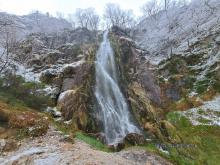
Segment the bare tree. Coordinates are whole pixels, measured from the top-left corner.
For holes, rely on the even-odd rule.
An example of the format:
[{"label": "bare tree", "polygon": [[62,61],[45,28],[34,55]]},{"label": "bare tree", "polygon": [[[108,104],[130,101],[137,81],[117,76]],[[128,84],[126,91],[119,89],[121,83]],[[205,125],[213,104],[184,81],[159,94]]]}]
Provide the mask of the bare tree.
[{"label": "bare tree", "polygon": [[96,13],[94,8],[88,8],[86,9],[77,9],[75,13],[76,21],[77,21],[77,25],[80,27],[86,28],[92,30],[97,30],[99,26],[100,19],[98,15]]},{"label": "bare tree", "polygon": [[173,8],[178,7],[185,6],[191,1],[189,0],[161,0],[164,1],[160,3],[164,3],[164,10],[168,10],[169,8]]},{"label": "bare tree", "polygon": [[[151,0],[149,1],[145,4],[144,5],[142,8],[143,14],[147,17],[151,17],[155,19],[157,18],[157,14],[158,14],[161,9],[162,11],[161,1],[159,0]],[[166,5],[167,7],[167,2],[169,1],[165,1],[165,8],[167,8]]]},{"label": "bare tree", "polygon": [[11,52],[12,52],[15,47],[16,41],[16,27],[14,22],[8,18],[2,18],[4,19],[0,19],[0,48],[2,48],[2,51],[0,55],[0,73],[2,73],[7,67],[9,63],[9,56]]},{"label": "bare tree", "polygon": [[40,11],[36,10],[34,10],[30,12],[30,16],[31,15],[33,20],[35,21],[37,25],[39,25],[40,19],[40,13],[41,15]]},{"label": "bare tree", "polygon": [[207,7],[210,12],[211,15],[213,15],[216,9],[217,11],[217,8],[209,2],[211,1],[209,0],[203,0],[204,5]]},{"label": "bare tree", "polygon": [[73,14],[68,14],[67,19],[72,25],[72,26],[74,30],[76,26],[75,19],[75,15]]},{"label": "bare tree", "polygon": [[57,11],[56,14],[57,18],[62,19],[64,19],[65,15],[64,17],[64,13],[60,12]]},{"label": "bare tree", "polygon": [[123,28],[129,28],[135,24],[135,22],[133,12],[132,10],[122,10],[120,6],[117,4],[112,3],[108,3],[105,8],[104,17],[107,27],[113,26],[117,26]]}]

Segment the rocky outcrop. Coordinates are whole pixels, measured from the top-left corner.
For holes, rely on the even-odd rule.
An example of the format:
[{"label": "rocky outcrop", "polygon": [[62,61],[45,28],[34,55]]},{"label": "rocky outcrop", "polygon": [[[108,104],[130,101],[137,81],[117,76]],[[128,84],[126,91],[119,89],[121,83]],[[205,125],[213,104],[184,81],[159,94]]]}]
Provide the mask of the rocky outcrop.
[{"label": "rocky outcrop", "polygon": [[161,88],[162,99],[164,106],[169,110],[172,106],[172,110],[183,111],[201,105],[201,98],[205,100],[210,100],[214,96],[220,91],[219,71],[220,53],[220,48],[217,41],[219,34],[219,29],[215,29],[209,34],[205,35],[197,41],[190,45],[188,49],[178,54],[174,54],[169,58],[159,63],[158,67],[157,74],[159,78],[159,84]]},{"label": "rocky outcrop", "polygon": [[137,145],[143,145],[147,143],[147,141],[146,141],[144,136],[139,134],[133,133],[131,133],[127,135],[124,139],[125,144],[128,143],[126,144]]},{"label": "rocky outcrop", "polygon": [[[18,43],[14,53],[14,60],[19,64],[18,69],[21,62],[24,67],[25,73],[30,71],[34,75],[36,75],[39,81],[47,85],[45,89],[42,93],[50,96],[60,112],[61,112],[62,116],[65,121],[72,120],[72,127],[69,129],[80,129],[89,132],[96,132],[97,129],[93,115],[95,101],[93,99],[93,88],[95,79],[94,64],[97,47],[97,32],[92,32],[85,28],[78,28],[74,30],[64,30],[59,32],[46,34],[42,33],[34,33],[29,35],[22,41]],[[57,116],[52,109],[48,112],[53,116]]]},{"label": "rocky outcrop", "polygon": [[95,79],[94,73],[95,75],[94,61],[95,57],[96,47],[91,47],[89,50],[84,63],[77,68],[76,70],[71,70],[74,68],[66,68],[64,73],[66,73],[63,75],[67,75],[71,73],[75,73],[70,82],[67,78],[64,78],[62,89],[64,92],[60,94],[58,101],[58,108],[61,112],[65,120],[72,120],[72,128],[74,129],[78,129],[82,130],[86,132],[95,132],[99,129],[96,124],[96,121],[94,117],[94,105],[95,105],[93,89]]},{"label": "rocky outcrop", "polygon": [[[158,138],[163,141],[171,141],[174,137],[167,135],[167,132],[163,131],[163,125],[159,122],[163,120],[163,107],[161,95],[161,90],[159,86],[156,74],[152,65],[145,59],[143,55],[143,51],[137,47],[135,43],[131,39],[124,35],[125,33],[119,29],[115,32],[116,28],[114,28],[111,34],[112,42],[115,51],[117,64],[118,64],[120,72],[120,80],[121,86],[129,103],[132,113],[142,129],[147,132],[147,136],[153,138],[153,137]],[[137,143],[143,144],[145,139],[141,138],[137,141],[136,136],[128,135],[130,136],[125,138],[132,144]],[[166,120],[167,125],[171,126],[171,124]]]}]

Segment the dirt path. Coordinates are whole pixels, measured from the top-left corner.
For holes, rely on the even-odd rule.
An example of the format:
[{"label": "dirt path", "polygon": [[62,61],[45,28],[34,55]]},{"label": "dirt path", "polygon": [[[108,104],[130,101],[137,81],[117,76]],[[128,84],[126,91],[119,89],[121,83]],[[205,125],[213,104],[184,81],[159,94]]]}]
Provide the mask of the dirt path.
[{"label": "dirt path", "polygon": [[167,161],[160,157],[150,153],[145,152],[144,150],[136,149],[130,149],[126,151],[122,151],[117,153],[108,153],[96,150],[92,148],[87,144],[77,139],[74,144],[66,142],[62,142],[63,136],[60,132],[55,130],[54,128],[50,128],[46,135],[38,138],[32,139],[27,139],[21,142],[21,146],[17,151],[13,152],[7,153],[3,156],[0,156],[0,165],[114,165],[171,165]]}]

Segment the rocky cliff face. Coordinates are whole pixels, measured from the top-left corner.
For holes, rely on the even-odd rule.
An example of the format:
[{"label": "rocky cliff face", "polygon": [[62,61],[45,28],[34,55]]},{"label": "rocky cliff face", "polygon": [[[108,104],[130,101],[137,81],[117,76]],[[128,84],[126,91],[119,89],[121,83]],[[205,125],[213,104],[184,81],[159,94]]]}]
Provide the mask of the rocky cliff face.
[{"label": "rocky cliff face", "polygon": [[163,107],[161,95],[161,91],[155,71],[153,70],[154,66],[148,62],[146,60],[143,55],[143,50],[138,47],[126,34],[126,33],[116,27],[114,27],[111,34],[112,38],[112,43],[114,47],[117,62],[119,67],[122,87],[127,98],[129,102],[130,108],[135,118],[142,129],[146,132],[148,137],[154,137],[158,138],[163,141],[178,141],[180,140],[178,136],[174,136],[170,133],[176,129],[168,121],[164,121],[163,114]]}]

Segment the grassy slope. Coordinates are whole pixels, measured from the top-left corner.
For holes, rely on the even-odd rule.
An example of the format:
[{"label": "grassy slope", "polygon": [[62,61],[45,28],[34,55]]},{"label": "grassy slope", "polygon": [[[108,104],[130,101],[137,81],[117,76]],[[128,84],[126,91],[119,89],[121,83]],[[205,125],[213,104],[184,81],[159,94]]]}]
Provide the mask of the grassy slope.
[{"label": "grassy slope", "polygon": [[168,151],[170,152],[170,155],[166,157],[172,160],[181,165],[219,165],[220,163],[220,128],[217,126],[206,126],[202,125],[198,126],[192,126],[189,120],[175,112],[172,112],[167,115],[167,119],[171,122],[177,127],[177,131],[176,133],[180,135],[184,144],[190,144],[189,146],[185,145],[181,147],[168,147]]}]

